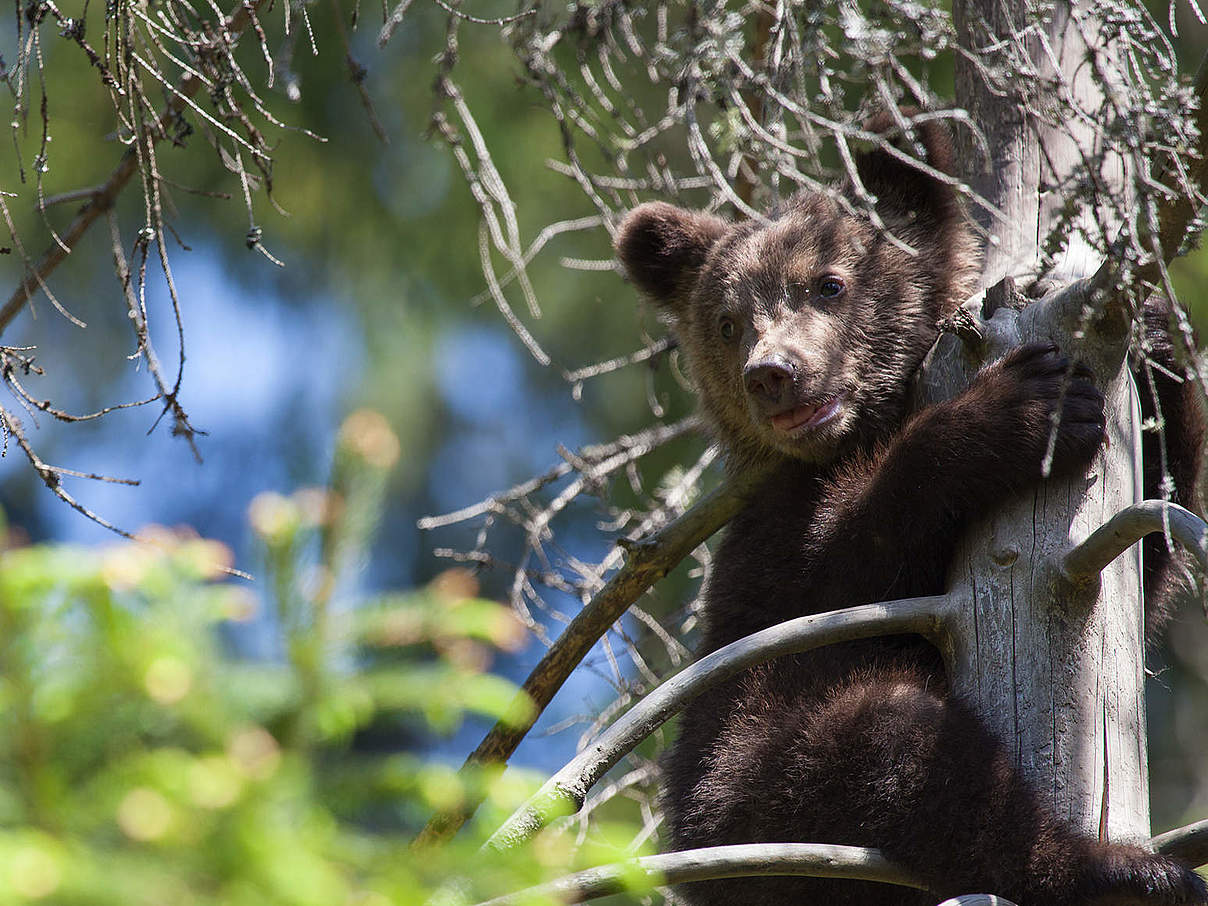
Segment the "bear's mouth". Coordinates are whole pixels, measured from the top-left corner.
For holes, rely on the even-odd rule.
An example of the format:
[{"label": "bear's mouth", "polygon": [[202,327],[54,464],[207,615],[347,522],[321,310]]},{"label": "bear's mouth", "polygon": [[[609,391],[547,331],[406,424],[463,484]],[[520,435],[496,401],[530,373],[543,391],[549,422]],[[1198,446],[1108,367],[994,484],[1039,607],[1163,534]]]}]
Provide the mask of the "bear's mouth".
[{"label": "bear's mouth", "polygon": [[792,409],[775,415],[771,417],[771,424],[779,432],[788,434],[815,429],[834,419],[840,413],[847,394],[839,394],[821,400],[797,406]]}]

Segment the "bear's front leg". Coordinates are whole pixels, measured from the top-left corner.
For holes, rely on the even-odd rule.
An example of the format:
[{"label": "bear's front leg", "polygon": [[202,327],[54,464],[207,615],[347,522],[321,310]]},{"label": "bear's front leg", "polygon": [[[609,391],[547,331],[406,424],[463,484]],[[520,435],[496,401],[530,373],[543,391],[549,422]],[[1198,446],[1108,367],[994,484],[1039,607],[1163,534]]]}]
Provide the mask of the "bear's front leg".
[{"label": "bear's front leg", "polygon": [[889,443],[872,456],[849,456],[830,478],[806,542],[821,586],[814,590],[836,606],[938,592],[959,536],[970,523],[1041,480],[1051,444],[1050,476],[1067,477],[1085,470],[1105,437],[1104,399],[1084,366],[1073,364],[1052,344],[1027,344],[982,371],[961,395],[913,415]]}]

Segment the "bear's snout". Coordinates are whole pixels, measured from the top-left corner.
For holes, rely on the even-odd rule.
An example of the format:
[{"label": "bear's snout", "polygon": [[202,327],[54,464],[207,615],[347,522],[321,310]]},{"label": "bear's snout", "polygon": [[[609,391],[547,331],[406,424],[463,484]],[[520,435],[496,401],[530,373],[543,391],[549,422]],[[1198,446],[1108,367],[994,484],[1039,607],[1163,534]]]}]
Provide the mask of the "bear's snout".
[{"label": "bear's snout", "polygon": [[743,374],[745,389],[758,403],[775,406],[784,402],[794,381],[795,369],[791,362],[781,359],[773,358],[759,361],[745,366]]}]

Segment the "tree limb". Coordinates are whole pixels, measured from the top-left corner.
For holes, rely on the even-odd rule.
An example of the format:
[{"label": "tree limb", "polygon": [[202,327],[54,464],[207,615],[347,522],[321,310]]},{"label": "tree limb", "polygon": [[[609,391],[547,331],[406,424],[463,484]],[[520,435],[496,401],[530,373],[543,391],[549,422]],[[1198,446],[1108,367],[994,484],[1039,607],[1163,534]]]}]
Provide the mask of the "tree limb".
[{"label": "tree limb", "polygon": [[[549,883],[485,901],[478,906],[509,906],[545,897],[572,904],[627,891],[636,873],[644,874],[652,886],[739,877],[782,876],[825,877],[879,882],[927,890],[926,886],[888,860],[876,849],[834,845],[795,843],[770,843],[721,846],[674,852],[601,866],[558,879]],[[1152,850],[1195,865],[1208,864],[1208,819],[1153,837],[1148,843]],[[939,906],[1016,906],[1011,901],[989,894],[967,894],[947,900]]]},{"label": "tree limb", "polygon": [[1113,517],[1065,555],[1062,562],[1062,570],[1067,577],[1076,580],[1086,580],[1095,576],[1114,559],[1146,535],[1161,532],[1183,545],[1208,572],[1208,523],[1179,505],[1159,500],[1148,500],[1125,508]]},{"label": "tree limb", "polygon": [[[510,906],[544,897],[572,904],[627,891],[638,873],[645,875],[651,886],[671,885],[696,881],[743,877],[778,876],[826,877],[886,883],[926,890],[926,886],[888,860],[876,849],[833,845],[796,843],[769,843],[720,846],[661,854],[598,867],[561,878],[548,883],[486,901],[477,906]],[[1153,837],[1148,843],[1152,850],[1195,865],[1208,864],[1208,819]],[[1011,901],[989,894],[967,894],[947,900],[939,906],[1016,906]]]},{"label": "tree limb", "polygon": [[700,693],[752,666],[782,656],[841,642],[884,635],[919,634],[937,643],[943,652],[951,648],[945,636],[947,619],[965,603],[949,596],[931,596],[865,605],[793,619],[753,634],[709,654],[653,690],[548,781],[491,836],[486,845],[501,850],[519,845],[554,819],[579,810],[589,789],[617,762]]},{"label": "tree limb", "polygon": [[1153,837],[1149,842],[1150,848],[1157,852],[1180,860],[1192,866],[1208,865],[1208,818]]},{"label": "tree limb", "polygon": [[[483,902],[478,906],[511,906],[544,898],[567,903],[576,903],[626,891],[632,887],[636,875],[644,875],[650,886],[725,878],[771,876],[798,876],[872,881],[926,890],[925,885],[885,858],[878,850],[859,847],[800,843],[765,843],[720,846],[654,855],[589,869],[545,884]],[[1013,906],[999,899],[1000,906]]]},{"label": "tree limb", "polygon": [[[728,480],[680,516],[647,539],[627,544],[626,562],[576,616],[542,658],[520,688],[524,706],[511,711],[529,715],[523,722],[497,722],[467,759],[465,766],[506,762],[570,674],[596,642],[635,600],[740,511],[761,475]],[[412,844],[417,847],[440,842],[454,835],[482,801],[479,797],[465,801],[458,809],[434,816]]]}]

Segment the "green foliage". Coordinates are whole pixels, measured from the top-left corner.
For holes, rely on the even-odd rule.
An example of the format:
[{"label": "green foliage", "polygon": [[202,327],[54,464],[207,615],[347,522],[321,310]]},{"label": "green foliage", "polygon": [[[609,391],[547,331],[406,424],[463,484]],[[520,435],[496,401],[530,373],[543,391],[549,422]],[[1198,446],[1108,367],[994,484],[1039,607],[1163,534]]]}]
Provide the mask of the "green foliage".
[{"label": "green foliage", "polygon": [[[353,414],[341,430],[330,488],[256,498],[249,517],[263,550],[264,578],[251,583],[228,574],[229,552],[220,544],[160,529],[136,541],[98,550],[47,544],[0,553],[0,902],[74,904],[419,904],[451,880],[472,900],[518,889],[587,863],[618,858],[606,841],[634,836],[602,824],[603,843],[578,848],[568,834],[552,833],[524,854],[490,857],[476,851],[487,833],[535,788],[536,778],[514,771],[464,774],[399,747],[358,745],[358,732],[376,724],[393,727],[402,741],[451,730],[471,711],[493,720],[517,714],[515,686],[486,672],[496,651],[520,646],[526,634],[508,609],[477,597],[477,581],[465,570],[450,570],[423,589],[359,600],[352,578],[372,534],[388,470],[397,458],[398,443],[380,416],[366,411]],[[488,798],[479,822],[445,848],[412,852],[408,840],[426,816],[482,789]],[[280,657],[247,662],[224,650],[222,624],[255,620],[271,635]]]}]

